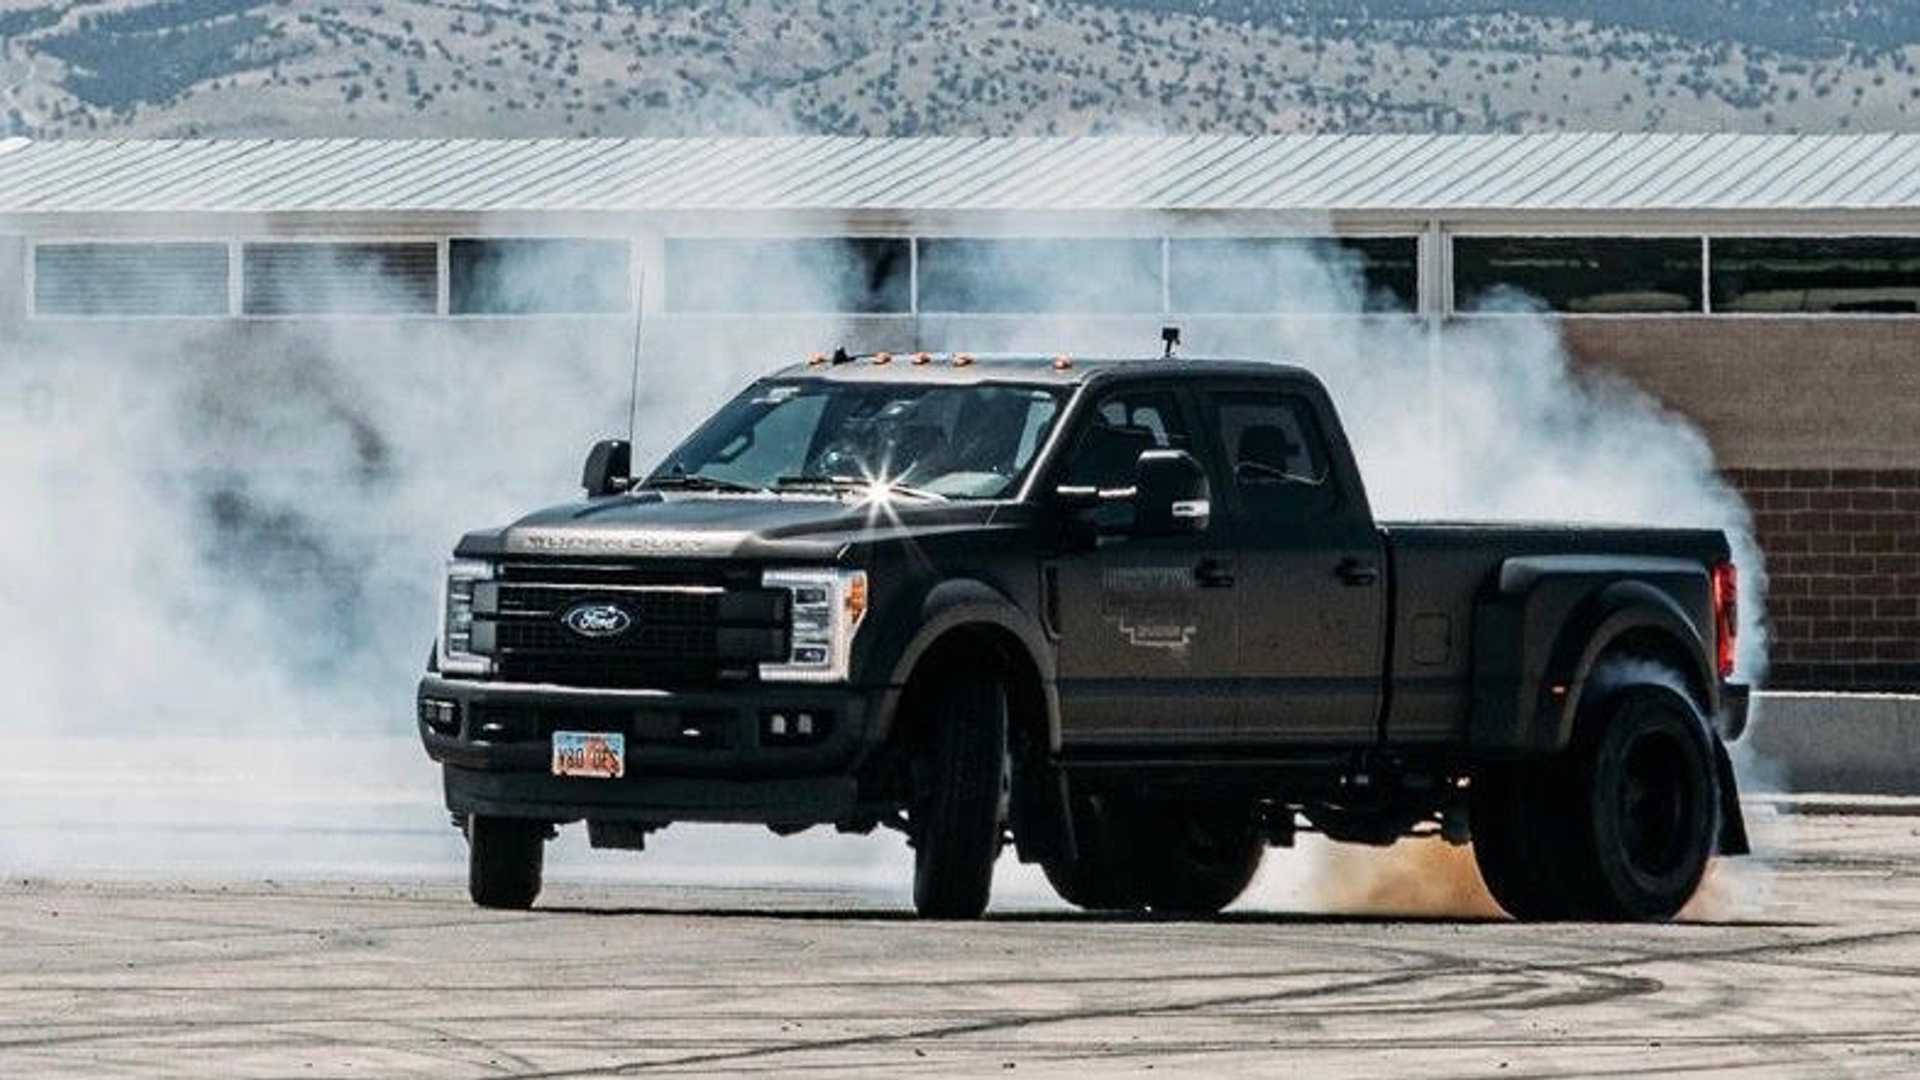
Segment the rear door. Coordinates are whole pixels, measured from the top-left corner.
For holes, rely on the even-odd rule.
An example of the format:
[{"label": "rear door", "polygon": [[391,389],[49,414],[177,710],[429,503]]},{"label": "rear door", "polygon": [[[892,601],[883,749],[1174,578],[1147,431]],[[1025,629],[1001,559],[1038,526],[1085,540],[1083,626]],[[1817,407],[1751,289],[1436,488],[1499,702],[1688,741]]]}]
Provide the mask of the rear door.
[{"label": "rear door", "polygon": [[[1057,654],[1063,742],[1083,746],[1170,745],[1233,731],[1239,704],[1229,686],[1238,655],[1236,602],[1230,548],[1223,528],[1217,525],[1197,534],[1144,537],[1126,535],[1134,512],[1128,503],[1110,503],[1077,515],[1098,527],[1097,543],[1065,549],[1043,565]],[[1139,453],[1156,447],[1203,453],[1204,441],[1194,437],[1196,419],[1190,395],[1176,383],[1126,383],[1100,393],[1069,435],[1072,451],[1048,483],[1114,489],[1130,487]]]},{"label": "rear door", "polygon": [[1253,743],[1371,743],[1378,735],[1386,609],[1386,571],[1382,541],[1351,475],[1345,448],[1328,437],[1337,424],[1324,397],[1283,379],[1211,384],[1203,391],[1203,425],[1217,441],[1214,451],[1225,472],[1224,497],[1215,501],[1231,534],[1239,571],[1239,644],[1235,665],[1243,708],[1241,732]]}]

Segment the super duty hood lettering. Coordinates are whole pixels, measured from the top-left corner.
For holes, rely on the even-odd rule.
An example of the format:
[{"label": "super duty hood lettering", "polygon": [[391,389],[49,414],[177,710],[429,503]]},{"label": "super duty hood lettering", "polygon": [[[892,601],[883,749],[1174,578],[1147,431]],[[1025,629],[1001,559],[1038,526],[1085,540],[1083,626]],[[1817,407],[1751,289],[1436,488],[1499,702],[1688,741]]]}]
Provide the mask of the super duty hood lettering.
[{"label": "super duty hood lettering", "polygon": [[734,551],[750,534],[739,531],[660,530],[605,532],[558,527],[554,528],[515,528],[507,531],[506,548],[509,553],[542,554],[586,554],[680,556],[725,555]]}]

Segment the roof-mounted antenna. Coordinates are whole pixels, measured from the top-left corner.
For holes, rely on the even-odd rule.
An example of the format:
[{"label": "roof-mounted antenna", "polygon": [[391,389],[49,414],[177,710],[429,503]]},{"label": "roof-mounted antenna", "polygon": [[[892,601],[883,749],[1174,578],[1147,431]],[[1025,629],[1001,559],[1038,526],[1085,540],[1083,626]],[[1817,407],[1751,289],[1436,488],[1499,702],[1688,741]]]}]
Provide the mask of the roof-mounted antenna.
[{"label": "roof-mounted antenna", "polygon": [[1161,339],[1164,344],[1163,358],[1173,358],[1181,344],[1181,329],[1177,326],[1164,326],[1161,331]]},{"label": "roof-mounted antenna", "polygon": [[634,321],[632,339],[631,373],[628,418],[627,443],[630,448],[636,435],[638,399],[643,341],[646,267],[643,262],[639,267],[634,300]]},{"label": "roof-mounted antenna", "polygon": [[853,357],[844,346],[836,348],[831,358],[831,365],[836,366],[847,364],[853,362]]}]

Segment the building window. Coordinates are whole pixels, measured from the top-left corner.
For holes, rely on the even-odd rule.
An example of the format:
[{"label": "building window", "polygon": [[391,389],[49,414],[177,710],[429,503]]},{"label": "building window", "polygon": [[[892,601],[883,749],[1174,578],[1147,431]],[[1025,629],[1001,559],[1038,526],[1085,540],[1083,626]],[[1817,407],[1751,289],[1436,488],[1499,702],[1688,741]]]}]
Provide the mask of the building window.
[{"label": "building window", "polygon": [[919,281],[919,311],[941,313],[1047,313],[1114,314],[1157,313],[1163,311],[1161,245],[1158,239],[999,239],[943,238],[920,240]]},{"label": "building window", "polygon": [[1702,312],[1702,244],[1693,238],[1655,239],[1606,237],[1456,237],[1453,242],[1456,310],[1481,311],[1540,305],[1551,311],[1575,314]]},{"label": "building window", "polygon": [[224,316],[228,314],[228,250],[225,244],[191,243],[137,244],[38,244],[34,250],[34,311],[43,316]]},{"label": "building window", "polygon": [[675,313],[791,313],[899,314],[911,312],[911,246],[906,239],[862,238],[749,239],[679,238],[666,241],[666,308]]},{"label": "building window", "polygon": [[631,246],[627,241],[556,238],[474,238],[449,241],[449,297],[451,315],[547,315],[620,313],[632,309]]},{"label": "building window", "polygon": [[275,243],[246,243],[242,253],[243,314],[251,315],[318,315],[435,314],[438,295],[438,251],[433,243]]},{"label": "building window", "polygon": [[1418,240],[1412,237],[1385,238],[1175,238],[1168,243],[1169,291],[1172,310],[1185,313],[1245,314],[1403,312],[1415,310],[1418,296]]},{"label": "building window", "polygon": [[1717,238],[1710,241],[1711,306],[1715,312],[1754,313],[1914,314],[1920,311],[1920,238]]}]

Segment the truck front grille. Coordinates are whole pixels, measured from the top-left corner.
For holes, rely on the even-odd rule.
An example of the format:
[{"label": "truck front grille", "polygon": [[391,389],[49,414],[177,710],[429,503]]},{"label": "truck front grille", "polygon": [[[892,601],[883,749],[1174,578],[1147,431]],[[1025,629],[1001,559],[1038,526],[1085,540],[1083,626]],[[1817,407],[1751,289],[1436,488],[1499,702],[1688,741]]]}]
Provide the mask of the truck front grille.
[{"label": "truck front grille", "polygon": [[[761,662],[783,660],[789,653],[790,593],[748,581],[651,574],[627,566],[507,564],[485,598],[476,598],[476,618],[491,622],[498,673],[504,680],[606,688],[664,687],[751,678]],[[569,623],[569,615],[585,610],[624,625],[594,637]]]}]

